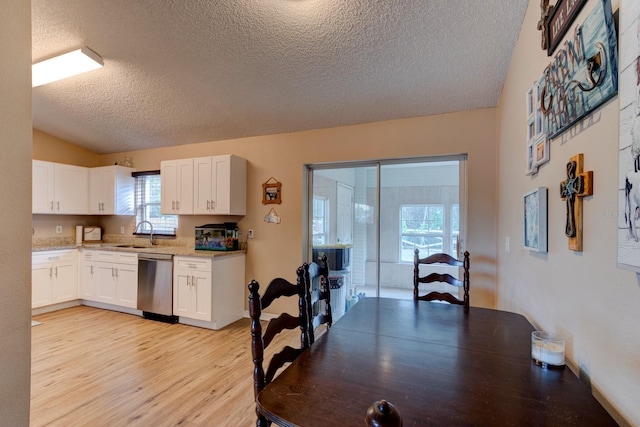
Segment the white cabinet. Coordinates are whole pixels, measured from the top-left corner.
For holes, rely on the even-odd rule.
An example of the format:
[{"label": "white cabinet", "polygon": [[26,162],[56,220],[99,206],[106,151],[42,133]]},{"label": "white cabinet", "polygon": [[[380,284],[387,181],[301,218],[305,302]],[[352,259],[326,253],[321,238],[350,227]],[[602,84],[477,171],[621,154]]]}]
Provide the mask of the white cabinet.
[{"label": "white cabinet", "polygon": [[190,257],[178,256],[174,257],[174,281],[173,314],[179,316],[180,323],[212,329],[219,329],[243,317],[244,309],[244,289],[245,253],[237,252],[209,257]]},{"label": "white cabinet", "polygon": [[32,213],[41,214],[88,214],[88,183],[89,169],[84,167],[32,160]]},{"label": "white cabinet", "polygon": [[199,320],[211,321],[211,260],[206,258],[184,257],[174,257],[174,285],[173,314],[182,317],[186,317]]},{"label": "white cabinet", "polygon": [[233,155],[218,156],[198,158],[193,159],[194,177],[194,214],[241,215],[246,215],[246,160]]},{"label": "white cabinet", "polygon": [[137,304],[138,264],[137,253],[91,250],[84,249],[82,257],[83,261],[81,277],[82,283],[81,295],[84,300],[109,304],[123,307],[136,308]]},{"label": "white cabinet", "polygon": [[134,193],[135,179],[131,174],[135,169],[119,166],[92,167],[89,171],[89,214],[118,215],[134,215]]},{"label": "white cabinet", "polygon": [[32,254],[32,308],[40,307],[44,306],[73,300],[78,298],[78,272],[77,249],[36,252]]},{"label": "white cabinet", "polygon": [[179,160],[161,161],[161,214],[193,214],[193,159],[183,159]]}]

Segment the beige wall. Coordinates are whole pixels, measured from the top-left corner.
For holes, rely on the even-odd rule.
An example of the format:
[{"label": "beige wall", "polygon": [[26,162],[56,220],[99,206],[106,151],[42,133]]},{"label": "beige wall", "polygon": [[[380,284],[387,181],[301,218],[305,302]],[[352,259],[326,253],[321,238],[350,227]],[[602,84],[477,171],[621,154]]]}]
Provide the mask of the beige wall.
[{"label": "beige wall", "polygon": [[[336,128],[188,145],[184,146],[101,156],[102,164],[112,164],[126,155],[132,157],[136,168],[140,170],[159,169],[160,160],[234,153],[248,160],[247,216],[238,219],[241,230],[254,229],[256,237],[249,241],[245,282],[255,278],[263,283],[277,276],[285,274],[291,279],[295,279],[295,268],[301,263],[302,243],[302,227],[303,165],[310,163],[468,153],[469,186],[468,191],[468,248],[472,255],[473,273],[473,305],[493,307],[495,303],[495,256],[496,206],[495,177],[496,164],[495,149],[495,109],[485,109],[475,111],[399,120]],[[263,222],[263,218],[271,208],[262,205],[262,184],[272,176],[282,183],[282,204],[274,206],[283,221],[278,225]],[[182,216],[179,235],[191,236],[195,225],[210,222],[221,222],[217,217],[194,217]],[[110,223],[118,219],[109,219],[104,223],[107,230],[118,229]],[[287,308],[292,311],[297,308],[292,304]],[[284,307],[274,306],[274,312]]]},{"label": "beige wall", "polygon": [[33,159],[49,161],[66,164],[89,167],[99,166],[99,159],[97,154],[91,151],[65,141],[43,132],[37,129],[33,129]]},{"label": "beige wall", "polygon": [[[636,274],[616,267],[617,215],[606,215],[618,211],[617,193],[618,161],[618,97],[611,100],[580,124],[551,142],[551,161],[541,167],[536,177],[525,176],[526,117],[525,94],[532,82],[538,78],[550,60],[540,48],[540,34],[535,28],[540,15],[538,1],[531,1],[514,54],[497,113],[499,169],[498,264],[498,308],[523,313],[539,328],[560,333],[567,338],[567,357],[583,377],[589,378],[596,394],[601,393],[631,424],[640,425],[640,329],[638,325],[638,308],[640,304],[640,281]],[[584,200],[584,252],[569,252],[564,232],[565,206],[559,196],[559,183],[565,178],[565,166],[569,157],[584,152],[585,170],[594,170],[594,195]],[[522,194],[540,186],[549,188],[549,249],[547,254],[539,254],[523,249]],[[596,2],[590,0],[576,21],[582,21]],[[505,238],[510,238],[510,252],[505,252]],[[614,12],[620,3],[614,1]]]},{"label": "beige wall", "polygon": [[30,373],[30,350],[31,328],[30,324],[31,290],[31,242],[29,238],[31,226],[31,157],[32,153],[31,86],[31,45],[30,2],[18,0],[3,0],[0,16],[0,50],[2,57],[0,64],[0,142],[2,153],[2,165],[0,173],[0,217],[2,224],[0,231],[0,291],[0,382],[0,424],[10,426],[29,426]]}]

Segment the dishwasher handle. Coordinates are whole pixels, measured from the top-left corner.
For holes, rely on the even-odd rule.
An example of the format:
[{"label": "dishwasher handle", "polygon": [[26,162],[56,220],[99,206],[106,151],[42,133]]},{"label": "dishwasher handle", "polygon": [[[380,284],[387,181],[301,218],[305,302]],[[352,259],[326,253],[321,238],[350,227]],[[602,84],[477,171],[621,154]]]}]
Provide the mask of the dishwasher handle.
[{"label": "dishwasher handle", "polygon": [[172,254],[162,254],[152,253],[154,254],[139,253],[138,255],[138,259],[139,261],[143,260],[154,261],[163,260],[170,261],[174,258]]}]

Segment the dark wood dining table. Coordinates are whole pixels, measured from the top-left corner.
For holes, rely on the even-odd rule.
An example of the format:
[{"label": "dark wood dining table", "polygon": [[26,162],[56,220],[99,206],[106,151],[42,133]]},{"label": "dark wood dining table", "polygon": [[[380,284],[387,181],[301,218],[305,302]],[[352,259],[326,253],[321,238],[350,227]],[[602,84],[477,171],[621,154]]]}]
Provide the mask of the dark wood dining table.
[{"label": "dark wood dining table", "polygon": [[531,333],[535,329],[524,316],[515,313],[472,307],[465,316],[462,306],[430,302],[379,298],[363,298],[263,390],[257,397],[257,408],[264,416],[282,426],[364,426],[365,411],[373,402],[384,399],[394,404],[402,415],[404,426],[425,425],[546,426],[605,426],[617,424],[594,397],[586,385],[568,369],[560,370],[543,369],[531,361]]}]

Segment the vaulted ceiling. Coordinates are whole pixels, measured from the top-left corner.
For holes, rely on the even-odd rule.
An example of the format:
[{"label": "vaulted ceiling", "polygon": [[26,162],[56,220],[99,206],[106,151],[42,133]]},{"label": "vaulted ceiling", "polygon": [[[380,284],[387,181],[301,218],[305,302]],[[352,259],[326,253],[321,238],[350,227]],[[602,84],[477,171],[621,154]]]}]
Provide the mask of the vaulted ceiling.
[{"label": "vaulted ceiling", "polygon": [[105,68],[33,89],[33,123],[38,129],[100,153],[106,153],[330,127],[491,107],[497,104],[528,3],[524,0],[106,0],[32,0],[33,62],[86,45],[103,57]]}]

